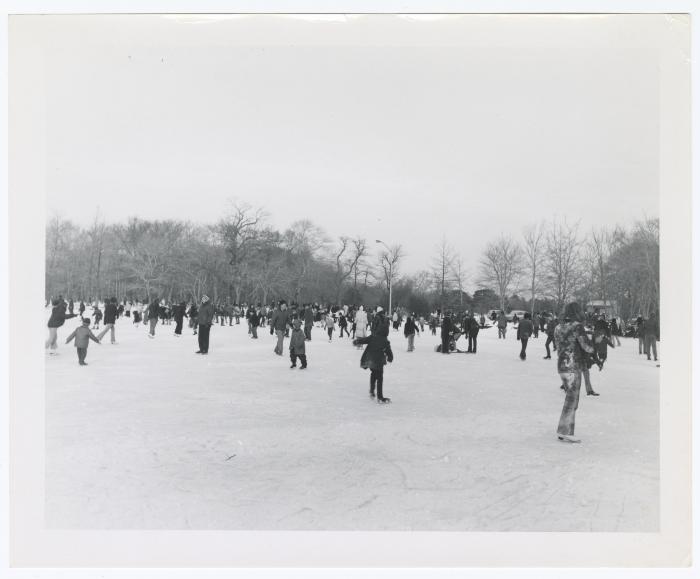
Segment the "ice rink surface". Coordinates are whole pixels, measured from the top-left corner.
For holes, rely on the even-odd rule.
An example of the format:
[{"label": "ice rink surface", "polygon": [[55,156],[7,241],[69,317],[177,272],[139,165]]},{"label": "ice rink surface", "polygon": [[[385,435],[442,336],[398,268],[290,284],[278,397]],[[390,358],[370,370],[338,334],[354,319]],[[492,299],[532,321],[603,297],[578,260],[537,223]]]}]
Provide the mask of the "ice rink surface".
[{"label": "ice rink surface", "polygon": [[274,339],[261,328],[259,340],[249,339],[246,324],[212,328],[209,356],[196,355],[197,340],[186,327],[181,338],[173,337],[174,325],[158,325],[156,339],[148,339],[146,326],[134,327],[128,317],[117,321],[117,345],[90,343],[86,367],[79,367],[74,346],[63,343],[78,322],[71,318],[59,331],[59,355],[46,357],[46,523],[49,528],[99,529],[578,531],[655,532],[659,525],[659,368],[638,353],[636,340],[622,339],[622,346],[610,351],[604,371],[590,371],[598,397],[586,396],[583,388],[575,427],[582,444],[558,442],[556,429],[564,398],[554,360],[543,360],[545,336],[530,341],[527,361],[521,361],[514,330],[509,328],[507,340],[498,340],[494,328],[480,330],[478,355],[435,353],[440,338],[424,334],[416,338],[416,352],[408,353],[402,331],[389,334],[396,361],[385,369],[384,390],[394,403],[381,406],[368,397],[369,372],[359,367],[361,352],[346,338],[328,342],[324,332],[316,327],[306,347],[310,368],[290,370],[285,339],[285,357],[273,355]]}]

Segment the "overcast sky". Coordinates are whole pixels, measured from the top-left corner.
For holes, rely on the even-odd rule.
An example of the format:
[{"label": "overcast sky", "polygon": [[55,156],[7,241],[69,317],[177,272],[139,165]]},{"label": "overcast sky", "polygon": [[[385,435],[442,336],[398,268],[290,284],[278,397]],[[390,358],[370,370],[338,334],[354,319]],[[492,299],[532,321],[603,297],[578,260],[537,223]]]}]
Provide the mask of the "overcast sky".
[{"label": "overcast sky", "polygon": [[503,231],[518,236],[525,225],[558,215],[581,221],[581,226],[627,224],[646,215],[658,217],[658,93],[657,38],[664,16],[619,16],[287,17],[276,16],[210,17],[103,16],[46,18],[42,40],[46,49],[47,209],[85,225],[93,219],[97,205],[107,222],[121,221],[134,214],[146,219],[173,218],[212,223],[224,215],[229,197],[268,209],[271,224],[282,230],[295,220],[310,218],[333,236],[356,235],[404,245],[406,272],[427,267],[437,243],[445,236],[472,270],[485,243]]}]

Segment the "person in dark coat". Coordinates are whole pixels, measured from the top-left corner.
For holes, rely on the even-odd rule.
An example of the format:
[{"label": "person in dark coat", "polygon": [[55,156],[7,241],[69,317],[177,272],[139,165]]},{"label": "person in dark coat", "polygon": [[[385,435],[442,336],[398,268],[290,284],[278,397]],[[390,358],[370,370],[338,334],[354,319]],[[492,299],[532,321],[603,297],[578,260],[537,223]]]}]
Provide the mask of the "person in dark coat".
[{"label": "person in dark coat", "polygon": [[260,316],[257,309],[251,306],[249,309],[249,313],[247,314],[249,327],[250,329],[251,339],[258,339],[257,330],[261,323]]},{"label": "person in dark coat", "polygon": [[86,307],[83,301],[81,299],[79,306],[79,314],[82,319],[82,317],[85,311]]},{"label": "person in dark coat", "polygon": [[526,360],[526,352],[528,341],[533,332],[533,324],[531,318],[531,314],[528,312],[524,314],[524,319],[519,323],[517,331],[517,339],[519,339],[521,343],[521,349],[519,357],[522,361]]},{"label": "person in dark coat", "polygon": [[638,316],[636,323],[636,336],[638,339],[639,351],[639,355],[646,353],[644,348],[645,322],[644,318],[642,316]]},{"label": "person in dark coat", "polygon": [[444,354],[450,354],[450,340],[454,327],[450,314],[446,313],[443,318],[441,328],[441,352]]},{"label": "person in dark coat", "polygon": [[421,333],[417,325],[413,316],[408,316],[405,323],[404,328],[404,335],[408,340],[408,352],[413,352],[415,348],[414,347],[414,343],[415,335]]},{"label": "person in dark coat", "polygon": [[271,318],[270,333],[271,335],[275,334],[277,337],[277,343],[273,351],[278,355],[282,357],[284,349],[283,346],[285,337],[291,322],[290,313],[287,307],[286,301],[282,300],[279,304],[279,308],[275,310]]},{"label": "person in dark coat", "polygon": [[313,327],[314,321],[314,312],[311,304],[307,304],[306,308],[304,310],[304,331],[306,340],[311,341],[311,332]]},{"label": "person in dark coat", "polygon": [[100,341],[109,330],[110,332],[111,344],[116,344],[114,327],[116,322],[117,314],[117,301],[116,297],[111,297],[105,305],[104,316],[104,328],[96,338]]},{"label": "person in dark coat", "polygon": [[204,295],[201,301],[201,307],[199,308],[197,321],[199,330],[198,337],[199,350],[195,353],[202,354],[208,354],[209,346],[210,330],[214,320],[215,310],[208,296]]},{"label": "person in dark coat", "polygon": [[149,338],[155,338],[155,330],[159,318],[160,310],[160,306],[158,298],[154,298],[148,308],[147,313],[147,318],[149,325]]},{"label": "person in dark coat", "polygon": [[[477,354],[477,339],[480,328],[480,325],[477,321],[473,316],[474,315],[469,315],[466,321],[465,327],[465,331],[467,335],[468,339],[468,346],[467,353]],[[483,318],[483,315],[480,317]]]},{"label": "person in dark coat", "polygon": [[389,321],[385,316],[384,309],[380,306],[378,306],[374,315],[372,318],[370,327],[371,333],[375,333],[381,331],[386,326],[387,335],[388,335]]},{"label": "person in dark coat", "polygon": [[103,314],[99,307],[100,306],[96,303],[93,309],[94,324],[93,329],[99,329],[99,324],[103,317]]},{"label": "person in dark coat", "polygon": [[391,349],[390,343],[387,338],[389,331],[388,324],[381,324],[369,337],[358,338],[353,341],[354,345],[368,344],[362,355],[360,363],[362,369],[371,369],[370,380],[370,397],[374,398],[376,389],[377,399],[379,403],[386,403],[392,400],[383,396],[383,375],[384,367],[387,362],[393,362],[393,353]]},{"label": "person in dark coat", "polygon": [[348,323],[347,319],[343,312],[339,312],[338,317],[338,324],[340,331],[339,338],[342,338],[344,333],[349,337],[351,336],[347,329]]},{"label": "person in dark coat", "polygon": [[546,328],[547,339],[545,343],[546,350],[547,354],[543,359],[551,359],[550,344],[553,344],[554,351],[556,351],[556,345],[554,340],[555,332],[556,328],[558,324],[558,320],[556,317],[552,317],[547,323]]},{"label": "person in dark coat", "polygon": [[600,361],[602,366],[607,358],[607,351],[608,345],[614,348],[615,346],[611,338],[611,331],[607,323],[604,318],[599,318],[594,322],[593,333],[593,342],[597,357]]},{"label": "person in dark coat", "polygon": [[176,323],[176,327],[174,331],[174,336],[180,337],[182,333],[183,323],[184,318],[186,315],[186,304],[183,300],[182,302],[174,306],[172,311],[174,319]]},{"label": "person in dark coat", "polygon": [[300,369],[307,369],[307,358],[305,352],[305,345],[306,337],[301,327],[301,320],[296,318],[293,322],[293,329],[291,333],[289,350],[291,362],[290,368],[296,368],[296,362],[298,357],[301,363]]},{"label": "person in dark coat", "polygon": [[647,360],[650,360],[652,351],[653,351],[654,361],[658,361],[656,343],[659,338],[659,325],[657,317],[655,313],[651,313],[649,318],[644,325],[644,350],[647,356]]},{"label": "person in dark coat", "polygon": [[57,334],[58,328],[64,324],[66,319],[76,317],[76,314],[66,314],[66,308],[64,303],[57,299],[53,299],[52,302],[52,312],[47,324],[49,332],[49,336],[45,343],[45,348],[49,350],[49,354],[52,355],[57,353],[53,351],[57,349]]},{"label": "person in dark coat", "polygon": [[197,325],[198,309],[195,302],[193,300],[187,313],[189,320],[189,326],[193,331],[193,335],[197,335]]}]

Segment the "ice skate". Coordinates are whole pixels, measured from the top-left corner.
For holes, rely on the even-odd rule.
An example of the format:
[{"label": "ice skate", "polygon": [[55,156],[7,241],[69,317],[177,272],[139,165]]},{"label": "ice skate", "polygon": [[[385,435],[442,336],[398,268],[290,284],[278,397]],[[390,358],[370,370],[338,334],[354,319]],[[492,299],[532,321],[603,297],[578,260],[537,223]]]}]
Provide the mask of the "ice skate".
[{"label": "ice skate", "polygon": [[560,441],[572,443],[580,443],[581,441],[580,439],[573,436],[574,435],[558,434],[558,438]]},{"label": "ice skate", "polygon": [[378,398],[378,400],[377,400],[379,404],[386,404],[391,403],[391,399],[387,397],[382,397],[384,398]]}]

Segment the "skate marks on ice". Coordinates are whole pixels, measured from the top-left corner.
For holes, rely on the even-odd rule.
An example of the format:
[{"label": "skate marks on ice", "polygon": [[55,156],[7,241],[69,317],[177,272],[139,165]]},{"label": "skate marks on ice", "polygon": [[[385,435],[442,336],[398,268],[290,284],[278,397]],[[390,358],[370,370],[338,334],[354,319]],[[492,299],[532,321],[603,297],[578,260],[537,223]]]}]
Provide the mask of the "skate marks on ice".
[{"label": "skate marks on ice", "polygon": [[119,347],[90,348],[90,367],[79,368],[71,350],[62,347],[62,356],[47,358],[46,405],[46,522],[52,528],[331,530],[594,531],[653,531],[658,529],[658,370],[640,364],[627,340],[612,353],[604,372],[591,374],[600,398],[581,396],[576,433],[584,442],[568,446],[557,441],[555,431],[563,400],[553,362],[536,355],[545,342],[532,339],[525,364],[517,358],[517,342],[481,332],[478,356],[436,355],[428,335],[411,355],[401,351],[401,337],[390,335],[397,359],[385,369],[385,391],[394,404],[384,407],[367,398],[369,373],[358,368],[360,353],[345,340],[314,340],[307,345],[309,368],[303,372],[288,369],[288,358],[272,355],[273,339],[248,340],[244,326],[212,328],[210,356],[195,356],[196,337],[175,339],[159,326],[155,340],[148,340],[144,332],[120,321],[117,327]]}]

